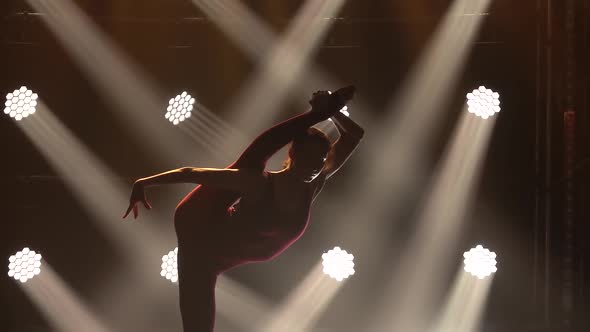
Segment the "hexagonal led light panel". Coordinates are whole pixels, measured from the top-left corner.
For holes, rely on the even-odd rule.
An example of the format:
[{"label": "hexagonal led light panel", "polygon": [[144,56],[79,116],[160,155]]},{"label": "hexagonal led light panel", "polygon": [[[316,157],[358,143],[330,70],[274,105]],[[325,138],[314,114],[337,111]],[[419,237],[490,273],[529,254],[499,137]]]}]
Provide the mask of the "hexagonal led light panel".
[{"label": "hexagonal led light panel", "polygon": [[322,258],[323,272],[338,281],[341,281],[346,278],[355,273],[354,268],[354,256],[341,249],[340,247],[335,247],[334,249],[330,250],[326,253],[322,254]]},{"label": "hexagonal led light panel", "polygon": [[501,110],[500,105],[499,95],[498,93],[486,88],[485,86],[481,86],[466,95],[467,99],[468,111],[484,119],[486,119],[496,114]]},{"label": "hexagonal led light panel", "polygon": [[165,118],[169,120],[173,125],[177,125],[182,122],[189,118],[194,107],[195,99],[189,94],[185,91],[175,97],[170,99]]},{"label": "hexagonal led light panel", "polygon": [[480,279],[484,279],[497,271],[497,267],[496,254],[492,252],[480,245],[478,245],[469,251],[464,253],[464,270]]},{"label": "hexagonal led light panel", "polygon": [[30,279],[37,275],[41,272],[41,262],[42,256],[38,253],[29,249],[26,247],[16,253],[16,254],[9,257],[8,276],[13,278],[23,283],[27,282]]},{"label": "hexagonal led light panel", "polygon": [[167,254],[162,256],[161,276],[174,283],[178,281],[178,269],[177,262],[178,246]]},{"label": "hexagonal led light panel", "polygon": [[4,113],[15,119],[17,121],[21,120],[36,112],[36,110],[38,95],[32,91],[25,86],[23,86],[16,90],[12,92],[7,94],[6,97]]}]

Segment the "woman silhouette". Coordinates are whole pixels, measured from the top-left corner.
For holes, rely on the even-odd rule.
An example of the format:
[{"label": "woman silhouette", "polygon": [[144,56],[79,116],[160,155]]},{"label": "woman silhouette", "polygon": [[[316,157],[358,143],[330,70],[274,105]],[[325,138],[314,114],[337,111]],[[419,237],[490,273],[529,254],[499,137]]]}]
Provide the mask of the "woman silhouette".
[{"label": "woman silhouette", "polygon": [[[301,236],[306,228],[312,202],[322,189],[325,181],[339,169],[355,149],[364,133],[363,129],[338,111],[353,97],[354,87],[348,86],[331,94],[325,91],[315,92],[310,102],[312,107],[310,111],[285,121],[267,130],[257,137],[234,163],[224,169],[184,167],[137,180],[133,186],[129,205],[124,218],[132,211],[137,219],[139,202],[151,210],[143,189],[150,186],[175,183],[194,183],[199,185],[180,202],[176,209],[174,218],[178,244],[178,261],[180,308],[185,332],[198,332],[213,331],[215,314],[215,286],[218,274],[244,263],[266,261],[280,254]],[[289,157],[283,170],[275,172],[265,172],[266,162],[275,152],[291,142]],[[331,118],[341,134],[339,138],[332,146],[326,135],[311,126]]]}]

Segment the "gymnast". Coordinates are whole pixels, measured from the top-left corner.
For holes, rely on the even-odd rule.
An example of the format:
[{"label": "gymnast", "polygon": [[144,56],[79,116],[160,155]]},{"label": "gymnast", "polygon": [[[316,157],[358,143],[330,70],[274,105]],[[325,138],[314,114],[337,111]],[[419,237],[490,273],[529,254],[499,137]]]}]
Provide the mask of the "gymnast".
[{"label": "gymnast", "polygon": [[[311,110],[289,119],[265,131],[250,144],[238,159],[225,169],[184,167],[136,180],[133,186],[129,206],[123,218],[133,211],[134,217],[138,217],[138,204],[143,204],[146,209],[152,209],[146,198],[145,187],[177,183],[192,183],[199,184],[177,206],[174,216],[174,223],[178,241],[178,265],[180,309],[185,332],[213,332],[215,317],[215,286],[218,275],[241,264],[266,261],[279,255],[299,238],[307,227],[312,203],[321,190],[327,178],[331,177],[346,161],[359,143],[364,133],[361,127],[339,111],[353,96],[355,87],[349,86],[331,93],[320,91],[314,93],[310,101]],[[265,171],[266,162],[274,153],[291,142],[284,169],[275,172]],[[338,130],[340,137],[332,144],[324,133],[311,126],[331,118]]]}]

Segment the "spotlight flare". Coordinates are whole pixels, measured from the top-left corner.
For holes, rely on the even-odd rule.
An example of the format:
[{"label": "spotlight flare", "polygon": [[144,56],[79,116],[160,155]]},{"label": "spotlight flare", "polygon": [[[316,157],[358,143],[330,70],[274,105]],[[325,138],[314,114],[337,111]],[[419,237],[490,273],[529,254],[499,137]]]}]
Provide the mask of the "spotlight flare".
[{"label": "spotlight flare", "polygon": [[162,256],[162,262],[161,267],[162,269],[160,275],[175,284],[178,280],[178,267],[177,263],[178,251],[178,246],[167,254]]},{"label": "spotlight flare", "polygon": [[323,272],[338,281],[342,281],[355,273],[354,268],[354,256],[341,249],[340,247],[335,247],[334,249],[330,250],[326,253],[322,254],[322,258]]},{"label": "spotlight flare", "polygon": [[41,272],[41,262],[42,256],[34,251],[30,250],[27,246],[20,251],[18,251],[15,255],[11,255],[8,260],[9,262],[8,269],[9,267],[8,276],[23,283],[24,283],[33,278]]},{"label": "spotlight flare", "polygon": [[467,99],[468,111],[484,119],[486,119],[496,114],[501,110],[500,106],[499,93],[495,92],[490,89],[488,89],[484,86],[480,86],[479,88],[474,90],[466,95]]},{"label": "spotlight flare", "polygon": [[6,97],[4,113],[17,121],[21,121],[23,119],[36,112],[36,110],[38,95],[32,91],[25,86],[23,86],[18,89],[12,92],[7,94]]},{"label": "spotlight flare", "polygon": [[174,125],[177,125],[182,122],[189,118],[194,107],[195,99],[189,94],[185,90],[182,93],[173,98],[169,99],[169,105],[166,110],[165,117],[167,119]]},{"label": "spotlight flare", "polygon": [[481,245],[477,245],[476,247],[467,252],[463,253],[464,259],[464,270],[480,279],[484,279],[497,271],[497,267],[496,254],[485,248]]}]

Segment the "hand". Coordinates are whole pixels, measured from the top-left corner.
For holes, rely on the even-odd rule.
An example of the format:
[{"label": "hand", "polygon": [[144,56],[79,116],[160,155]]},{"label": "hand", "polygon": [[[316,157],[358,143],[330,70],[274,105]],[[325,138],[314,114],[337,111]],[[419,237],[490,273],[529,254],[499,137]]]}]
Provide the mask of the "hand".
[{"label": "hand", "polygon": [[318,91],[313,94],[312,98],[309,102],[312,107],[312,111],[319,112],[326,112],[331,116],[335,114],[343,108],[349,100],[351,100],[354,94],[355,90],[354,86],[348,86],[337,90],[331,94],[327,91]]},{"label": "hand", "polygon": [[134,183],[130,199],[130,203],[128,208],[126,212],[122,218],[126,218],[129,213],[133,210],[135,220],[138,216],[138,208],[137,203],[142,202],[146,209],[150,210],[152,207],[148,202],[145,193],[144,186],[140,179]]},{"label": "hand", "polygon": [[313,93],[312,97],[309,103],[313,108],[313,110],[318,110],[323,109],[330,105],[331,104],[333,99],[328,91],[322,90]]}]

